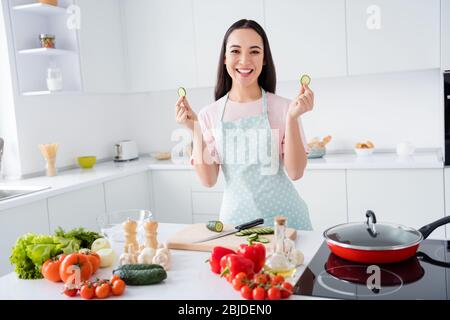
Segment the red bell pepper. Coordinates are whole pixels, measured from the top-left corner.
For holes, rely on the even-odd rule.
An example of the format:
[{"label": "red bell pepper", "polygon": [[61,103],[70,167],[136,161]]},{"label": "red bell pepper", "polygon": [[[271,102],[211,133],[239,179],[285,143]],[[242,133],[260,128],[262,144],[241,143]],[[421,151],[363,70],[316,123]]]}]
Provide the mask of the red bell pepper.
[{"label": "red bell pepper", "polygon": [[222,257],[229,254],[235,254],[236,252],[230,249],[218,246],[214,247],[211,253],[211,256],[209,260],[209,263],[211,267],[211,271],[217,274],[220,274],[221,270],[220,262]]},{"label": "red bell pepper", "polygon": [[236,254],[230,254],[223,257],[220,262],[221,268],[221,277],[222,277],[228,274],[232,274],[231,275],[232,280],[238,273],[243,272],[246,274],[249,279],[253,278],[254,274],[254,262],[249,259],[240,255]]},{"label": "red bell pepper", "polygon": [[249,245],[245,244],[241,244],[237,254],[249,259],[254,262],[254,272],[257,273],[264,267],[266,256],[266,249],[264,245],[260,243]]}]

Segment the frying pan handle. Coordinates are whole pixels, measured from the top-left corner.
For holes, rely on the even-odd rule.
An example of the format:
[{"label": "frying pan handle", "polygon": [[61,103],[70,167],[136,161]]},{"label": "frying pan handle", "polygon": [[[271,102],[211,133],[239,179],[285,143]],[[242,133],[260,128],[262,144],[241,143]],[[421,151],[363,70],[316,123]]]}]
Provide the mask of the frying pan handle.
[{"label": "frying pan handle", "polygon": [[367,223],[367,230],[372,237],[375,238],[377,237],[378,233],[376,230],[375,225],[377,221],[374,212],[370,210],[367,210],[366,214],[367,220],[366,225]]},{"label": "frying pan handle", "polygon": [[422,252],[417,252],[416,255],[417,258],[422,261],[429,263],[433,265],[442,267],[446,268],[450,268],[450,263],[448,263],[441,261],[436,260],[430,257],[426,254]]},{"label": "frying pan handle", "polygon": [[450,223],[450,216],[446,216],[446,217],[440,219],[436,221],[424,226],[418,230],[423,236],[424,240],[425,239],[437,228],[448,223]]}]

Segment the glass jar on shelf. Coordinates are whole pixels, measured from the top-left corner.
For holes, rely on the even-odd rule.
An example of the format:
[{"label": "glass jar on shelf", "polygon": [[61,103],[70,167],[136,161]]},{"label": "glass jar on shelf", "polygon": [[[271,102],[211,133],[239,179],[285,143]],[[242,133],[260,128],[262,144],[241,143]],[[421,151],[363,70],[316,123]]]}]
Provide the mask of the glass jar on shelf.
[{"label": "glass jar on shelf", "polygon": [[274,219],[274,245],[272,254],[270,254],[266,260],[265,265],[265,270],[271,273],[284,276],[285,278],[289,278],[294,274],[296,270],[296,266],[290,257],[292,250],[295,250],[295,243],[291,240],[286,237],[286,232],[287,218],[283,216],[276,216]]},{"label": "glass jar on shelf", "polygon": [[55,48],[55,35],[49,34],[40,34],[39,38],[41,46],[41,48]]}]

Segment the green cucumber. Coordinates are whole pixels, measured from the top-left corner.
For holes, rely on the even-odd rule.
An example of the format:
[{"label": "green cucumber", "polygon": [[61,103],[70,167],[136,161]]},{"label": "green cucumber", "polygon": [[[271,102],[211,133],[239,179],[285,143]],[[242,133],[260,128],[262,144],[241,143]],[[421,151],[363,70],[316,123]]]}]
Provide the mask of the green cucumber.
[{"label": "green cucumber", "polygon": [[241,231],[234,234],[237,236],[247,236],[252,234],[255,233],[259,235],[268,234],[273,234],[274,232],[273,228],[269,227],[259,227],[257,228],[253,228],[241,230]]},{"label": "green cucumber", "polygon": [[309,85],[311,81],[311,79],[309,75],[305,74],[301,76],[300,80],[300,84],[304,85],[303,84]]},{"label": "green cucumber", "polygon": [[165,270],[161,268],[153,268],[151,269],[138,270],[134,269],[117,269],[113,271],[113,274],[118,276],[128,285],[147,285],[156,284],[161,282],[167,278],[167,274]]},{"label": "green cucumber", "polygon": [[206,226],[209,230],[216,232],[222,232],[223,228],[223,223],[220,221],[209,221]]},{"label": "green cucumber", "polygon": [[256,239],[252,241],[256,242],[265,243],[269,243],[270,241],[270,240],[264,237],[259,237]]},{"label": "green cucumber", "polygon": [[123,270],[144,270],[159,269],[163,269],[163,267],[161,265],[157,264],[124,264],[126,265],[122,265],[116,268],[114,271]]},{"label": "green cucumber", "polygon": [[186,92],[185,88],[181,87],[178,89],[178,94],[181,98],[182,97],[186,96]]}]

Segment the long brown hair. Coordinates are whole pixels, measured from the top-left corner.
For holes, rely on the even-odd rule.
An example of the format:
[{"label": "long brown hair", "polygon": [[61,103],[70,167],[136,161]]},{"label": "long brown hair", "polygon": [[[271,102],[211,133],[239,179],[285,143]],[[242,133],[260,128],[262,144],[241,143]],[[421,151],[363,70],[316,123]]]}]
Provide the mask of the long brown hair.
[{"label": "long brown hair", "polygon": [[224,36],[219,60],[216,85],[215,90],[215,100],[217,101],[227,93],[229,92],[232,86],[232,79],[226,69],[224,62],[226,51],[226,47],[229,35],[236,29],[244,29],[246,28],[255,30],[261,37],[263,41],[264,51],[264,57],[265,65],[263,65],[262,71],[258,79],[259,85],[267,92],[275,93],[276,87],[276,73],[269,44],[268,39],[264,30],[256,21],[244,19],[241,19],[230,26]]}]

